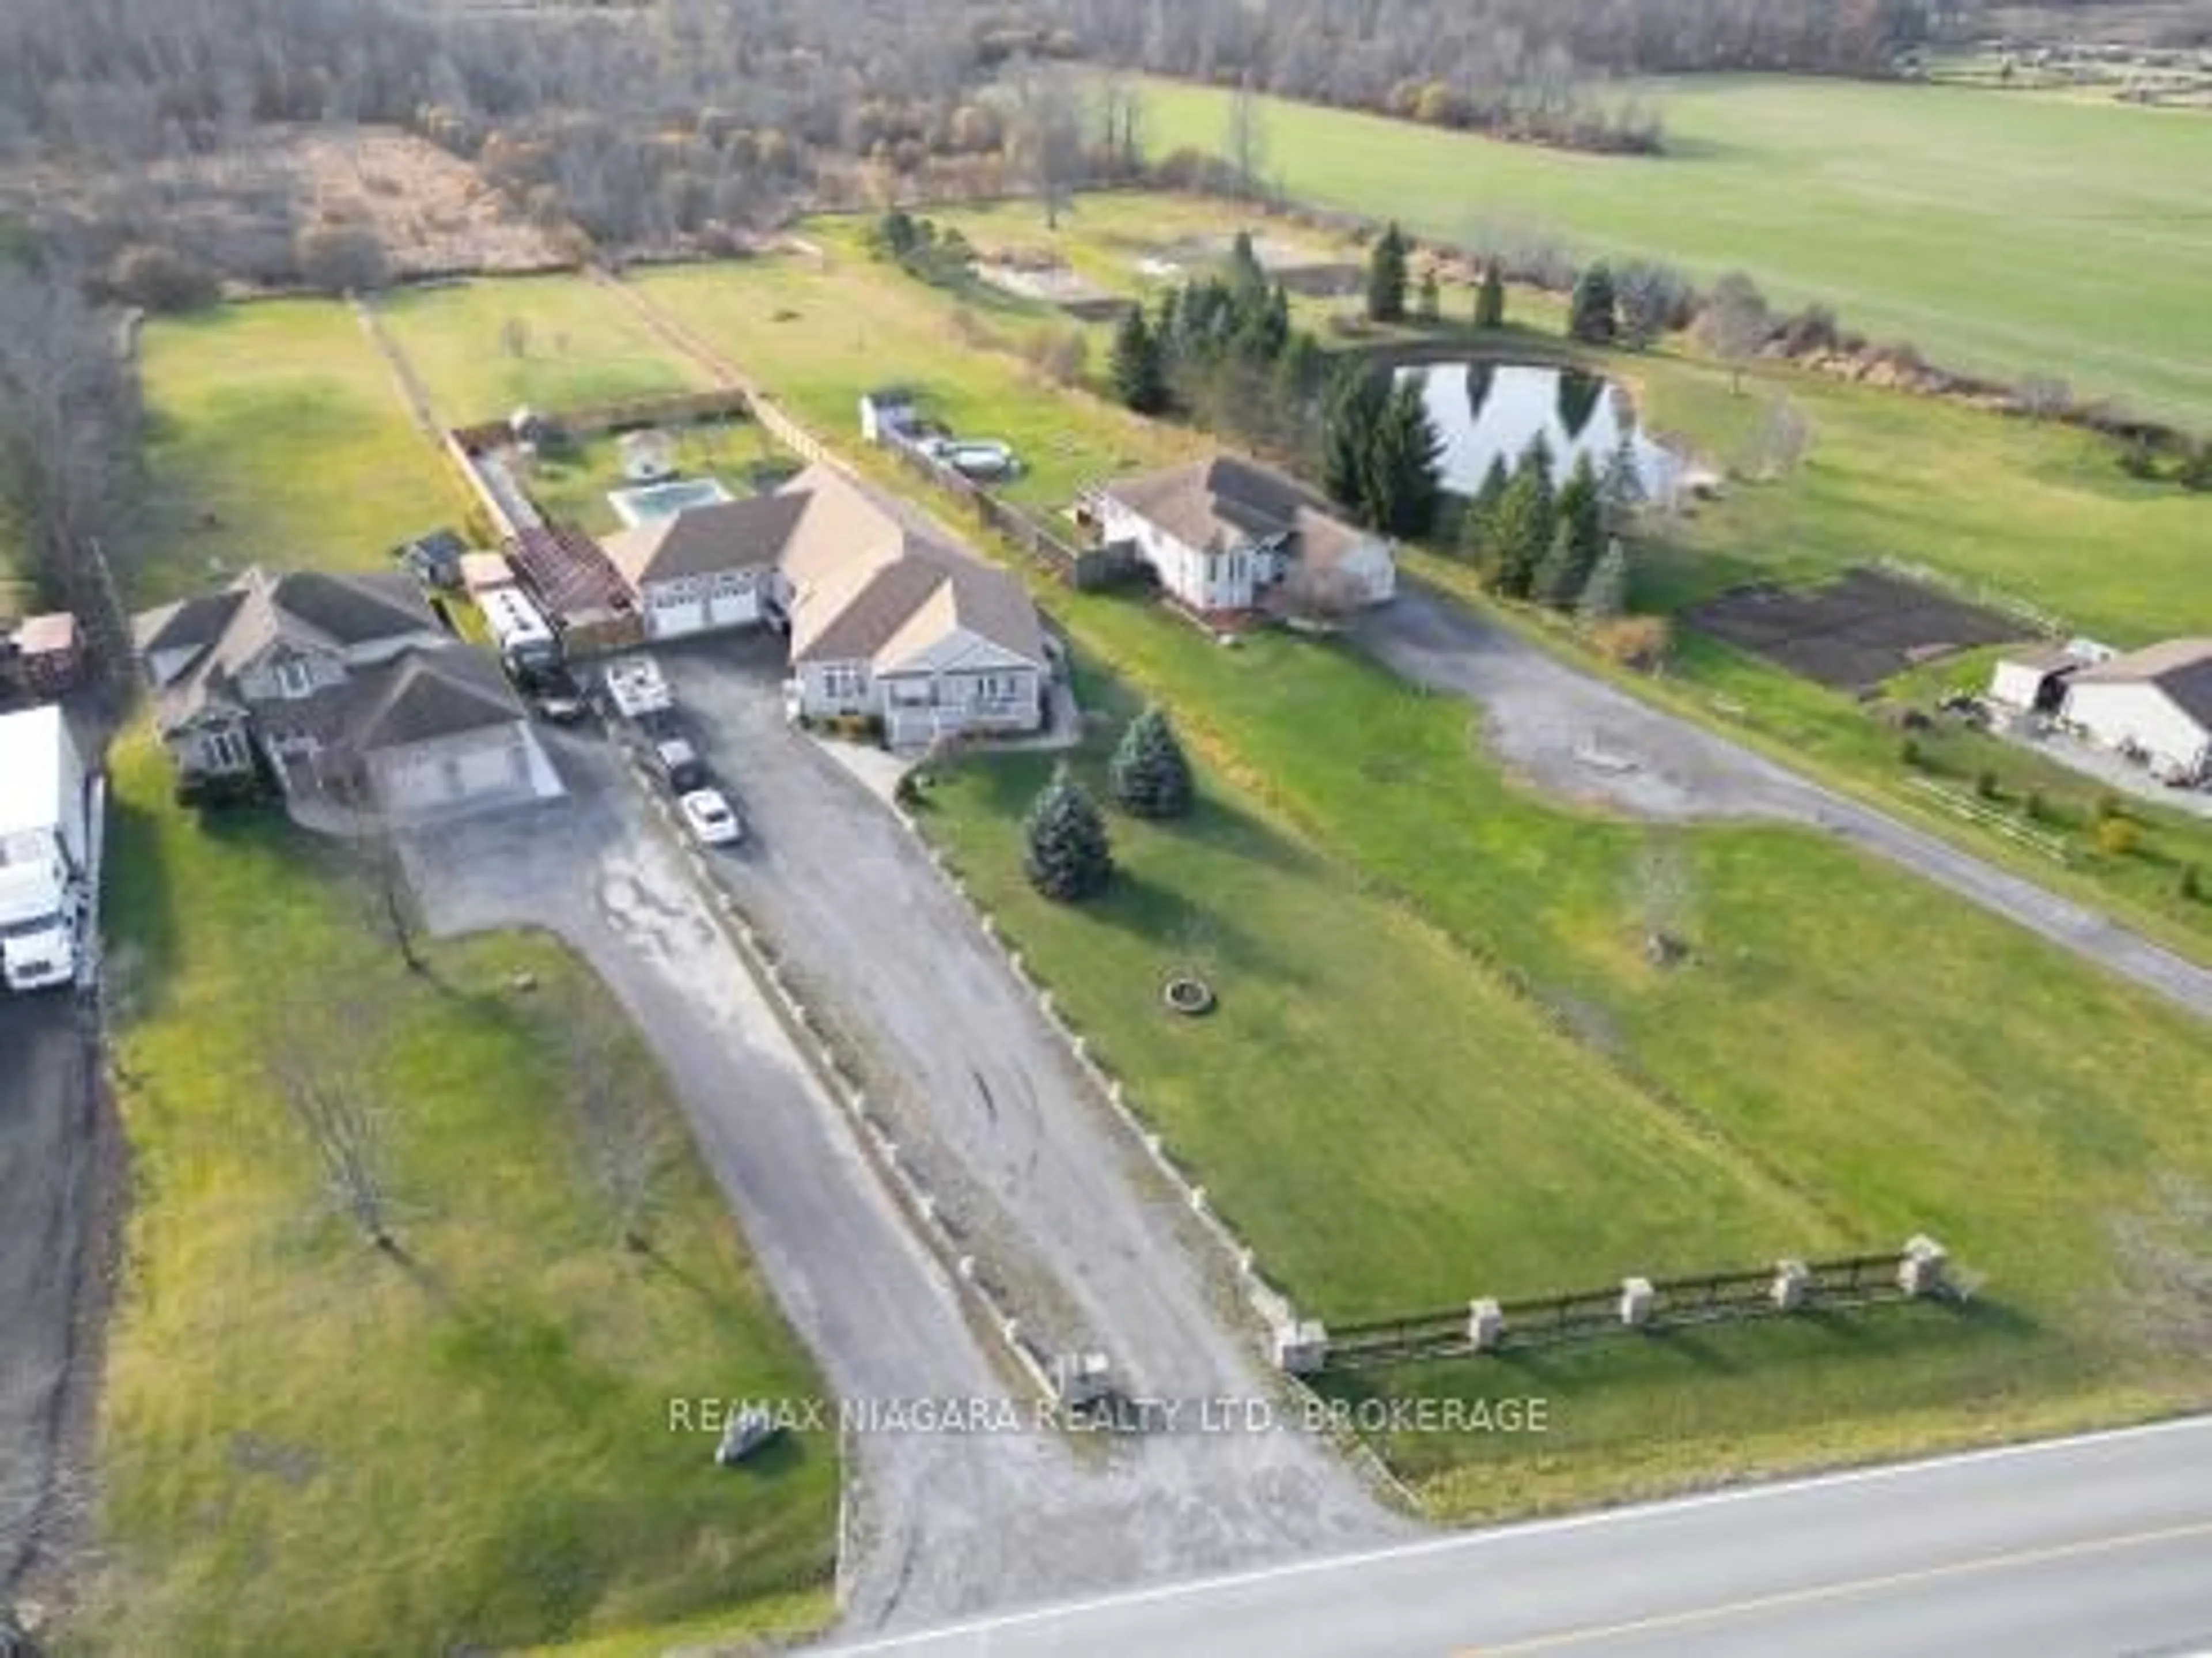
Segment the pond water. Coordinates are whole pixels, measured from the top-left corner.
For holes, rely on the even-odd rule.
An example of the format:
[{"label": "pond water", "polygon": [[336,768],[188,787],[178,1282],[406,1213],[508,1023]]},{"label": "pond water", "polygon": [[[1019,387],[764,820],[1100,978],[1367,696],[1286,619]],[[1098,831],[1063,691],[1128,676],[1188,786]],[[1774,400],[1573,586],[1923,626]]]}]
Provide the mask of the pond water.
[{"label": "pond water", "polygon": [[1562,482],[1583,454],[1601,474],[1626,438],[1647,496],[1656,501],[1672,491],[1683,472],[1681,459],[1644,434],[1626,390],[1598,376],[1577,370],[1530,365],[1441,362],[1400,369],[1397,378],[1421,382],[1426,407],[1445,446],[1442,463],[1445,487],[1468,496],[1476,493],[1493,460],[1503,459],[1509,471],[1540,434],[1553,456],[1555,479]]}]

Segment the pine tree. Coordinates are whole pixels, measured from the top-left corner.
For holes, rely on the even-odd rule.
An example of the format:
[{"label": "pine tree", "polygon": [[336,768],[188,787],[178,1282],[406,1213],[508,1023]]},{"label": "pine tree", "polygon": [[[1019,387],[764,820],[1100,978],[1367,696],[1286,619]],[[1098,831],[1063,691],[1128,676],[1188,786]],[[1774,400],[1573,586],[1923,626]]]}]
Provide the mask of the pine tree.
[{"label": "pine tree", "polygon": [[1562,589],[1548,601],[1564,606],[1574,604],[1605,550],[1606,537],[1603,503],[1599,479],[1587,453],[1577,460],[1566,484],[1559,490],[1556,504],[1558,531],[1564,531],[1569,544],[1569,562]]},{"label": "pine tree", "polygon": [[1114,870],[1107,828],[1097,807],[1062,763],[1035,801],[1025,821],[1025,871],[1033,886],[1044,896],[1060,902],[1074,902],[1101,891],[1111,880]]},{"label": "pine tree", "polygon": [[1609,525],[1617,528],[1645,502],[1646,494],[1632,433],[1625,428],[1607,464],[1600,483],[1600,492]]},{"label": "pine tree", "polygon": [[1364,515],[1370,526],[1401,538],[1425,536],[1433,530],[1441,501],[1440,458],[1443,443],[1427,410],[1421,382],[1412,378],[1400,382],[1389,392],[1369,458],[1369,488]]},{"label": "pine tree", "polygon": [[1526,598],[1532,592],[1539,567],[1550,550],[1556,531],[1555,500],[1550,480],[1548,448],[1539,438],[1524,455],[1494,513],[1492,529],[1493,585],[1508,597]]},{"label": "pine tree", "polygon": [[1471,562],[1486,563],[1495,556],[1494,536],[1500,504],[1510,483],[1510,476],[1501,455],[1493,458],[1462,521],[1462,550]]},{"label": "pine tree", "polygon": [[1540,604],[1556,609],[1565,609],[1578,594],[1587,573],[1577,571],[1575,541],[1570,524],[1562,517],[1555,524],[1552,542],[1536,568],[1531,584],[1529,596]]},{"label": "pine tree", "polygon": [[1477,299],[1475,315],[1476,326],[1480,329],[1493,330],[1503,327],[1505,319],[1505,291],[1501,269],[1493,260],[1486,266]]},{"label": "pine tree", "polygon": [[1156,414],[1165,409],[1168,400],[1161,343],[1148,325],[1141,307],[1133,307],[1125,316],[1116,333],[1112,351],[1110,373],[1116,396],[1127,407],[1141,414]]},{"label": "pine tree", "polygon": [[1110,763],[1109,778],[1115,798],[1133,816],[1153,820],[1179,817],[1188,814],[1193,804],[1193,779],[1188,760],[1164,713],[1157,707],[1147,707],[1127,727]]},{"label": "pine tree", "polygon": [[1569,337],[1582,343],[1602,345],[1613,343],[1618,330],[1616,295],[1609,268],[1601,261],[1587,267],[1577,281],[1571,295],[1568,328]]},{"label": "pine tree", "polygon": [[1417,312],[1422,320],[1432,323],[1440,318],[1441,295],[1439,280],[1433,266],[1423,271],[1417,288]]},{"label": "pine tree", "polygon": [[1370,320],[1392,324],[1404,320],[1408,281],[1408,242],[1395,220],[1375,244],[1370,254],[1365,306]]},{"label": "pine tree", "polygon": [[1231,288],[1240,295],[1265,293],[1267,285],[1265,271],[1257,257],[1252,237],[1248,230],[1240,229],[1236,233],[1228,262],[1228,279]]},{"label": "pine tree", "polygon": [[1375,435],[1387,408],[1389,394],[1382,377],[1366,366],[1353,362],[1340,369],[1328,398],[1322,445],[1322,481],[1325,490],[1339,504],[1356,513],[1362,512],[1370,495],[1369,468]]},{"label": "pine tree", "polygon": [[1611,539],[1585,585],[1577,604],[1578,617],[1587,625],[1596,627],[1619,619],[1626,610],[1628,568],[1626,550],[1620,539]]}]

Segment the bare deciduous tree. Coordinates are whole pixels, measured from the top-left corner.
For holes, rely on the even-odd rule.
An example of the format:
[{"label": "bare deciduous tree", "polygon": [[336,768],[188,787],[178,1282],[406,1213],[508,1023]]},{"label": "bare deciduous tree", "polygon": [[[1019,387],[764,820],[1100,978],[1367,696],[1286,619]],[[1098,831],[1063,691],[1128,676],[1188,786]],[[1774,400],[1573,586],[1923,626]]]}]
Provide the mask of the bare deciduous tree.
[{"label": "bare deciduous tree", "polygon": [[1251,75],[1242,76],[1231,98],[1224,141],[1224,159],[1232,178],[1235,194],[1241,199],[1254,199],[1264,194],[1267,146],[1265,117],[1254,87]]},{"label": "bare deciduous tree", "polygon": [[364,925],[373,935],[395,950],[410,973],[426,978],[433,976],[431,966],[421,948],[414,896],[397,827],[375,799],[373,790],[356,766],[324,761],[319,774],[324,794],[346,815],[343,836],[350,878],[356,891]]},{"label": "bare deciduous tree", "polygon": [[262,1033],[261,1051],[268,1078],[317,1161],[325,1193],[335,1207],[379,1250],[395,1254],[387,1115],[374,1057],[384,1021],[355,993],[348,993],[343,1007],[294,1005]]},{"label": "bare deciduous tree", "polygon": [[1741,272],[1730,272],[1718,278],[1698,313],[1695,326],[1699,342],[1729,365],[1732,392],[1741,395],[1743,364],[1763,347],[1773,330],[1773,319],[1764,297],[1751,278]]},{"label": "bare deciduous tree", "polygon": [[647,1225],[653,1206],[674,1150],[660,1115],[637,1087],[637,1060],[619,1017],[605,1006],[578,997],[562,1008],[567,1089],[587,1176],[609,1212],[623,1247],[641,1253],[651,1247]]}]

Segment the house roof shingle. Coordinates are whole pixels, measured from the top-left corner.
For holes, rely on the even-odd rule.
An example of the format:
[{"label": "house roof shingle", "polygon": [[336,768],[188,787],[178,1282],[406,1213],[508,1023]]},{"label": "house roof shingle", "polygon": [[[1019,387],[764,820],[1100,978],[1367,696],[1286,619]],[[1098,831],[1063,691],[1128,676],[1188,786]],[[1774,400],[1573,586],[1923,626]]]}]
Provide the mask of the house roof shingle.
[{"label": "house roof shingle", "polygon": [[1118,482],[1107,487],[1107,496],[1154,524],[1189,547],[1203,551],[1224,551],[1252,542],[1281,537],[1296,543],[1295,554],[1312,565],[1327,565],[1370,539],[1368,533],[1343,519],[1325,498],[1280,472],[1234,455],[1218,455]]},{"label": "house roof shingle", "polygon": [[807,507],[807,496],[780,493],[702,506],[617,532],[603,542],[607,556],[635,588],[647,583],[775,566]]}]

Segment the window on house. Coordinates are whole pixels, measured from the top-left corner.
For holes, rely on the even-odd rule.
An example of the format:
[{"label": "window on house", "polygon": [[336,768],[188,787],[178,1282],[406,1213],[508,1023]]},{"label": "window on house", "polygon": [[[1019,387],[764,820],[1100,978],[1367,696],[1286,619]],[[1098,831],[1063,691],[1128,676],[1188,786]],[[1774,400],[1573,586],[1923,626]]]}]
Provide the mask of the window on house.
[{"label": "window on house", "polygon": [[201,749],[203,758],[209,768],[220,771],[234,771],[244,769],[249,761],[245,738],[236,731],[224,730],[208,734],[202,741]]},{"label": "window on house", "polygon": [[307,697],[313,689],[313,674],[309,665],[302,659],[289,659],[278,664],[276,672],[280,694],[287,698],[296,699]]},{"label": "window on house", "polygon": [[823,670],[823,685],[826,695],[834,699],[843,701],[857,701],[863,695],[865,691],[864,676],[859,669],[833,665]]}]

